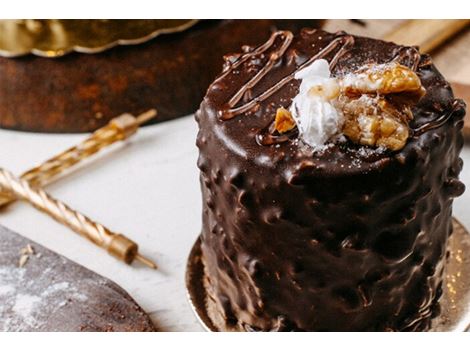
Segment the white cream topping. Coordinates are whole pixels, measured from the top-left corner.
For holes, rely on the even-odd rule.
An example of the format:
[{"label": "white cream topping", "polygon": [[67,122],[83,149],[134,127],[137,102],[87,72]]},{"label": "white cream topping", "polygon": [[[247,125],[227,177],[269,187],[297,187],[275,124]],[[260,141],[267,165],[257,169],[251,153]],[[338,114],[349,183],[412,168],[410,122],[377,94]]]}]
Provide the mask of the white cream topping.
[{"label": "white cream topping", "polygon": [[[340,134],[344,119],[343,114],[335,108],[332,102],[334,100],[329,97],[331,91],[338,87],[338,83],[331,75],[328,62],[322,58],[314,62],[300,71],[296,73],[295,78],[301,80],[301,83],[298,95],[294,98],[291,106],[290,111],[299,129],[299,136],[303,141],[311,146],[316,148],[324,146],[327,141]],[[318,87],[326,94],[311,94]]]},{"label": "white cream topping", "polygon": [[[363,73],[350,73],[346,75],[342,78],[341,85],[344,87],[348,87],[357,91],[368,92],[377,92],[382,85],[384,79],[380,78],[374,80],[369,77],[371,70],[367,72]],[[379,68],[376,68],[378,71],[383,65],[379,65]]]}]

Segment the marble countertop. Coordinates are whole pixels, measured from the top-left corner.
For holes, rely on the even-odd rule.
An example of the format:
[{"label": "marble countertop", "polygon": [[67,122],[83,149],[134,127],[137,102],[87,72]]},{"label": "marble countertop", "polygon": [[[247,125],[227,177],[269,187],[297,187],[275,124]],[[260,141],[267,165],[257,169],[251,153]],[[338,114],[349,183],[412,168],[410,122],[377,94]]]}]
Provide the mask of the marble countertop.
[{"label": "marble countertop", "polygon": [[[195,143],[197,127],[192,115],[179,119],[144,128],[128,142],[115,145],[84,163],[72,172],[46,188],[54,196],[113,230],[125,234],[139,243],[142,253],[154,259],[159,264],[159,270],[155,271],[138,265],[130,266],[119,262],[68,229],[24,203],[17,202],[0,213],[1,224],[37,242],[118,283],[149,313],[159,329],[166,331],[202,331],[187,301],[184,276],[187,256],[200,231],[201,223],[201,201],[197,166],[197,151]],[[0,130],[0,165],[18,174],[84,139],[85,135],[79,134],[69,135],[37,134]],[[454,201],[454,214],[466,227],[470,229],[470,191]],[[470,185],[470,167],[464,167],[461,178],[465,184]],[[462,155],[466,165],[470,165],[470,146],[465,146]]]}]

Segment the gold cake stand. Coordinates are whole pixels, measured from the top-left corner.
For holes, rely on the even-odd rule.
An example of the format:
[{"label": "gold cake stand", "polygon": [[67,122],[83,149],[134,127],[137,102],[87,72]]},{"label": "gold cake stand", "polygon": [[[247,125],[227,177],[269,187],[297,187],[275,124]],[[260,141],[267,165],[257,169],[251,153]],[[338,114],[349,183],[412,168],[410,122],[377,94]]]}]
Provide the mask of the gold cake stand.
[{"label": "gold cake stand", "polygon": [[140,19],[132,20],[110,19],[25,19],[19,20],[10,19],[8,20],[0,20],[0,57],[17,57],[32,54],[43,57],[54,58],[60,57],[75,51],[90,54],[95,54],[109,49],[119,45],[134,45],[146,42],[160,35],[181,32],[195,25],[199,20],[181,19]]},{"label": "gold cake stand", "polygon": [[[442,296],[440,300],[441,314],[433,320],[432,324],[431,331],[448,331],[461,332],[470,330],[470,235],[463,225],[454,218],[453,223],[454,228],[453,233],[449,240],[449,249],[450,253],[446,269],[447,271],[444,279]],[[208,314],[207,307],[207,295],[203,284],[204,280],[204,269],[201,257],[201,240],[199,236],[189,255],[186,270],[186,280],[187,296],[192,309],[198,320],[205,330],[210,331],[217,331]]]}]

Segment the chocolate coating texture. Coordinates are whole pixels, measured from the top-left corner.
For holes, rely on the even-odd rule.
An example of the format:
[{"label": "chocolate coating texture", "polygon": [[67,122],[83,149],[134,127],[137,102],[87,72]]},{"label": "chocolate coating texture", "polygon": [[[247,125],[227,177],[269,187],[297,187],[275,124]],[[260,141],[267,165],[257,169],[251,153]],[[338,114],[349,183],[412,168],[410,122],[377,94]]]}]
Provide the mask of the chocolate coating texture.
[{"label": "chocolate coating texture", "polygon": [[[447,242],[452,230],[451,219],[453,198],[464,192],[464,185],[457,179],[463,163],[459,156],[463,143],[461,132],[465,110],[464,102],[454,99],[451,88],[426,55],[420,55],[416,50],[377,40],[303,29],[266,75],[254,86],[246,90],[239,104],[249,102],[288,75],[338,37],[346,36],[350,44],[337,60],[331,72],[337,77],[369,63],[384,63],[394,59],[415,68],[426,90],[426,95],[413,109],[412,136],[400,152],[372,149],[347,142],[331,145],[324,151],[316,152],[294,137],[280,144],[260,145],[255,137],[270,124],[278,107],[288,107],[298,90],[300,81],[292,80],[248,111],[223,122],[219,114],[236,91],[265,66],[272,52],[282,44],[280,40],[275,41],[270,49],[233,69],[233,63],[239,56],[228,57],[224,72],[209,88],[196,116],[200,128],[197,140],[203,203],[202,252],[211,299],[225,322],[222,330],[385,331],[427,330],[433,316],[437,314],[445,262]],[[330,62],[340,47],[324,56]]]}]

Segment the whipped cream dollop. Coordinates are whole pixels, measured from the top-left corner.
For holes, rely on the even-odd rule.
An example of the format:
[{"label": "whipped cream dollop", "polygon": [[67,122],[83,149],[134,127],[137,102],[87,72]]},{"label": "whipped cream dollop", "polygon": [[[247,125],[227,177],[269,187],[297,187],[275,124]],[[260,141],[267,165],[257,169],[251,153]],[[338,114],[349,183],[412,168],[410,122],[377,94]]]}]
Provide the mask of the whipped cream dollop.
[{"label": "whipped cream dollop", "polygon": [[293,100],[290,111],[298,127],[300,139],[309,145],[316,148],[324,146],[326,142],[336,136],[340,136],[344,118],[342,112],[335,108],[332,102],[334,101],[331,97],[335,90],[339,89],[338,82],[331,75],[328,62],[323,59],[319,59],[295,74],[295,79],[301,80],[301,84],[298,93]]}]

